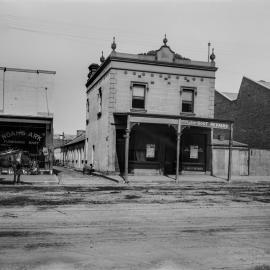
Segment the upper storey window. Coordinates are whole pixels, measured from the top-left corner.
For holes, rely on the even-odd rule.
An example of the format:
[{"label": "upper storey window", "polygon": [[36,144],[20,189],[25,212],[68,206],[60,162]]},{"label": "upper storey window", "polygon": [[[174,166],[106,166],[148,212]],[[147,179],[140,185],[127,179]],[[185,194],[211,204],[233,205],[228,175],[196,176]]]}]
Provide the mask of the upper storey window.
[{"label": "upper storey window", "polygon": [[194,111],[194,98],[195,90],[193,89],[189,89],[183,88],[181,92],[182,102],[182,112],[187,113],[193,113]]},{"label": "upper storey window", "polygon": [[99,88],[98,93],[98,116],[101,116],[102,110],[102,92],[101,88]]},{"label": "upper storey window", "polygon": [[139,83],[133,83],[131,84],[132,96],[132,109],[140,109],[144,110],[145,109],[145,105],[146,95],[147,84]]},{"label": "upper storey window", "polygon": [[88,113],[89,111],[89,99],[87,97],[86,109]]}]

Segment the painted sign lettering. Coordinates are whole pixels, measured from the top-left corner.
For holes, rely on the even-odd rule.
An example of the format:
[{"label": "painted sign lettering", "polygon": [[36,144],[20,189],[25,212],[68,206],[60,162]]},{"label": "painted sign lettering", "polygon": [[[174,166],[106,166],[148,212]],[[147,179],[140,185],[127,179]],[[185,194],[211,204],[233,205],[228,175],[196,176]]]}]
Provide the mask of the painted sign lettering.
[{"label": "painted sign lettering", "polygon": [[211,122],[196,120],[181,120],[181,124],[183,125],[192,126],[204,127],[208,128],[225,129],[230,129],[230,125],[227,123]]}]

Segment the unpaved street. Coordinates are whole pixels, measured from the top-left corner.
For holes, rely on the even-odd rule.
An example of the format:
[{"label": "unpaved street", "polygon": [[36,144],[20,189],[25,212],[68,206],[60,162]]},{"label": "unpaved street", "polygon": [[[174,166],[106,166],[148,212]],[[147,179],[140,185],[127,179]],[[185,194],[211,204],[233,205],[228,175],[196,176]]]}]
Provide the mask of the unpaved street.
[{"label": "unpaved street", "polygon": [[[222,181],[211,182],[188,181],[177,184],[149,185],[118,185],[110,182],[106,185],[92,186],[70,186],[56,185],[46,186],[24,185],[20,186],[0,185],[0,269],[134,269],[160,270],[225,269],[248,269],[265,270],[270,269],[270,209],[269,182],[250,183],[236,182],[228,184]],[[74,172],[71,177],[81,177]],[[92,180],[95,176],[84,176]]]}]

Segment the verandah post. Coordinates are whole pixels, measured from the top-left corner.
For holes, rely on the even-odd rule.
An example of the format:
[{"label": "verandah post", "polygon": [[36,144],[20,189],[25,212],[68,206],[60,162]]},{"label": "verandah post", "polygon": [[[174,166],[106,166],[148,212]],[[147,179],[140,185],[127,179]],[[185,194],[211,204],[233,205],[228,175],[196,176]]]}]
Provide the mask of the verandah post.
[{"label": "verandah post", "polygon": [[176,179],[174,180],[178,181],[179,179],[179,161],[180,147],[181,131],[181,119],[178,119],[178,123],[177,136],[177,152],[176,156],[177,154],[176,159]]},{"label": "verandah post", "polygon": [[124,179],[127,184],[128,182],[128,167],[129,151],[129,146],[130,130],[130,115],[128,115],[127,118],[127,125],[125,137],[125,164]]},{"label": "verandah post", "polygon": [[215,175],[214,174],[214,166],[213,162],[214,164],[213,153],[213,135],[214,131],[213,133],[213,128],[211,128],[210,135],[210,141],[211,139],[210,144],[210,152],[211,168],[211,176]]},{"label": "verandah post", "polygon": [[231,180],[231,171],[232,155],[232,149],[233,133],[233,123],[230,124],[230,129],[229,144],[229,150],[228,165],[228,177],[227,179],[228,181]]}]

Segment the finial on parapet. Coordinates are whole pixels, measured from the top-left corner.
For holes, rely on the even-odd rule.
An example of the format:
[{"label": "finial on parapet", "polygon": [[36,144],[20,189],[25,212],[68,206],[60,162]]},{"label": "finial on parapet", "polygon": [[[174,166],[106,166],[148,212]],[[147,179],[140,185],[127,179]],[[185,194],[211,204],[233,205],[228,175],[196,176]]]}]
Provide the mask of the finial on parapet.
[{"label": "finial on parapet", "polygon": [[167,43],[168,41],[165,33],[165,36],[163,40],[164,45],[167,46]]},{"label": "finial on parapet", "polygon": [[214,48],[212,48],[212,54],[210,56],[211,62],[213,63],[216,61],[214,61],[216,57],[214,53]]},{"label": "finial on parapet", "polygon": [[103,53],[103,50],[102,52],[102,56],[100,57],[100,61],[102,64],[105,60]]},{"label": "finial on parapet", "polygon": [[112,50],[115,51],[116,48],[115,37],[113,37],[113,43],[111,45]]}]

